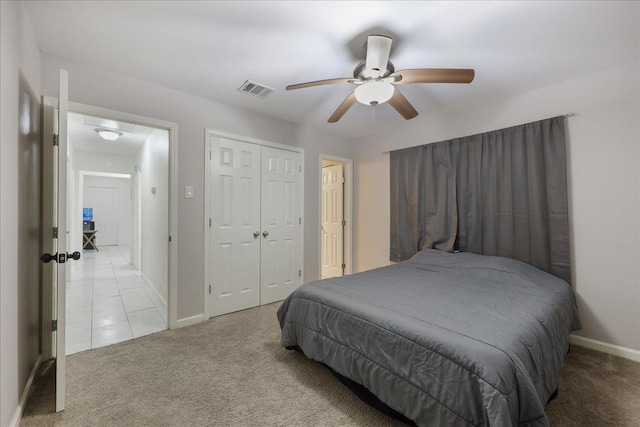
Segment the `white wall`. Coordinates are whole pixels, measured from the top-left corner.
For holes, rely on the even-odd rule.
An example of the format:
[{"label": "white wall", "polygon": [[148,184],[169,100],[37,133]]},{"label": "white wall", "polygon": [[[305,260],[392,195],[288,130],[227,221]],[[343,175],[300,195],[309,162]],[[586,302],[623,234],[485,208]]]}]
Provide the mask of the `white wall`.
[{"label": "white wall", "polygon": [[[348,157],[342,139],[321,132],[234,108],[209,100],[190,95],[126,76],[90,67],[43,53],[43,91],[45,95],[56,96],[57,74],[60,68],[68,69],[70,78],[69,89],[71,101],[178,123],[178,259],[178,288],[177,305],[178,319],[193,318],[203,314],[204,232],[204,136],[206,128],[219,130],[243,136],[295,146],[301,146],[313,153],[320,150],[327,154]],[[305,273],[318,271],[318,233],[306,234],[307,228],[318,229],[318,189],[311,188],[309,194],[305,194],[305,226]],[[313,155],[305,153],[305,188],[311,180],[317,180],[317,156],[312,163],[308,157]],[[194,198],[183,199],[184,186],[194,186]],[[310,145],[314,142],[322,146],[317,148]]]},{"label": "white wall", "polygon": [[389,155],[383,152],[502,128],[573,112],[580,114],[567,119],[569,207],[574,289],[577,293],[583,329],[578,335],[640,351],[640,236],[639,185],[640,153],[640,68],[637,61],[638,52],[630,52],[630,58],[637,59],[628,65],[575,79],[503,100],[489,100],[481,106],[472,106],[460,111],[428,116],[421,116],[407,123],[401,130],[381,135],[375,147],[366,141],[360,141],[356,157],[356,264],[359,271],[389,264]]},{"label": "white wall", "polygon": [[[40,212],[39,200],[34,207],[27,191],[31,191],[36,198],[40,191],[40,173],[38,165],[33,171],[34,161],[40,162],[41,148],[40,143],[32,144],[40,138],[40,116],[28,114],[23,116],[19,115],[20,83],[20,72],[35,96],[35,102],[39,103],[41,92],[41,59],[33,29],[21,4],[11,1],[1,1],[0,6],[0,155],[0,271],[0,425],[5,426],[15,422],[20,414],[19,405],[30,375],[39,357],[39,287],[38,264],[40,231],[39,218],[32,222],[33,216],[38,217]],[[34,105],[35,111],[39,112],[39,105]],[[37,172],[35,181],[30,181]]]},{"label": "white wall", "polygon": [[142,204],[141,208],[142,220],[142,274],[146,281],[153,286],[166,304],[168,296],[168,275],[169,197],[169,131],[154,129],[139,151],[136,155],[135,162],[142,170],[141,189]]},{"label": "white wall", "polygon": [[[87,201],[87,188],[92,187],[98,187],[115,188],[117,195],[115,200],[116,212],[116,245],[130,245],[131,241],[131,224],[132,220],[131,205],[131,179],[115,177],[85,175],[83,182],[83,199],[85,207],[89,207]],[[100,246],[100,229],[96,235],[97,246]],[[96,222],[96,228],[99,229],[100,225]],[[97,215],[94,209],[94,218]]]}]

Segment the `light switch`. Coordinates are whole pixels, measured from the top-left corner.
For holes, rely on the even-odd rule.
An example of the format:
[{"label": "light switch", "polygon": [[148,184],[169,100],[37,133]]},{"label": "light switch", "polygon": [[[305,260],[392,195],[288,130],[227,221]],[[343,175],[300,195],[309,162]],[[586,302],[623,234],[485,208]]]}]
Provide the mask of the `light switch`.
[{"label": "light switch", "polygon": [[190,199],[194,197],[194,190],[193,186],[185,186],[185,193],[184,197],[188,199]]}]

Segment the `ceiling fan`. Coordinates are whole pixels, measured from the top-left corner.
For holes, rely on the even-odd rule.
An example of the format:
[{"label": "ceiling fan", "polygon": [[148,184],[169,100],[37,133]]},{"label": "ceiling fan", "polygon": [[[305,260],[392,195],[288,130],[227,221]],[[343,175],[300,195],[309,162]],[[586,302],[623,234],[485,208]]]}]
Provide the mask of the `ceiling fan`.
[{"label": "ceiling fan", "polygon": [[391,37],[380,35],[369,35],[366,46],[366,60],[359,63],[354,70],[352,78],[336,78],[289,85],[285,90],[292,90],[331,84],[351,83],[357,85],[353,93],[344,100],[328,120],[329,123],[337,122],[357,101],[363,104],[374,106],[387,102],[407,120],[414,118],[419,114],[415,109],[394,85],[414,83],[470,83],[474,78],[475,73],[473,69],[430,69],[426,68],[401,70],[396,72],[393,64],[389,61],[389,57],[392,41]]}]

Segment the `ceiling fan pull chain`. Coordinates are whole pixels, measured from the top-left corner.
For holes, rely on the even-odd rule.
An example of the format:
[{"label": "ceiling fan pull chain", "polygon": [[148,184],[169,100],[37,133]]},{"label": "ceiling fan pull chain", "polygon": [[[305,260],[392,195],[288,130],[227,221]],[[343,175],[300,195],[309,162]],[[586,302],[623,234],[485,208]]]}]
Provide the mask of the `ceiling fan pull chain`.
[{"label": "ceiling fan pull chain", "polygon": [[372,138],[372,144],[375,145],[376,143],[375,138],[376,140],[376,136],[375,117],[375,111],[376,107],[374,104],[372,107],[372,129],[373,133]]}]

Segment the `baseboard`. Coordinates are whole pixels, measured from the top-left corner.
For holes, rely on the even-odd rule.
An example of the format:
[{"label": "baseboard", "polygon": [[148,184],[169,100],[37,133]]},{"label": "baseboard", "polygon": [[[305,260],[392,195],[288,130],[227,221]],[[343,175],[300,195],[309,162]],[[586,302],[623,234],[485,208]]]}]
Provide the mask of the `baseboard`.
[{"label": "baseboard", "polygon": [[576,335],[570,335],[570,343],[579,346],[617,356],[634,361],[640,362],[640,351],[632,349],[587,338]]},{"label": "baseboard", "polygon": [[20,423],[27,401],[31,391],[32,386],[41,363],[41,355],[39,355],[33,367],[28,380],[26,384],[17,406],[16,410],[10,424],[8,424],[12,427],[18,427]]},{"label": "baseboard", "polygon": [[163,312],[167,313],[167,303],[165,299],[158,291],[149,279],[142,272],[141,277],[143,283],[142,283],[145,287],[150,289],[153,294],[154,294],[155,298],[161,307],[156,307],[160,310],[163,310]]},{"label": "baseboard", "polygon": [[176,320],[176,328],[179,328],[199,323],[204,321],[207,320],[204,315],[205,314],[198,314],[200,315],[196,315],[181,319]]}]

